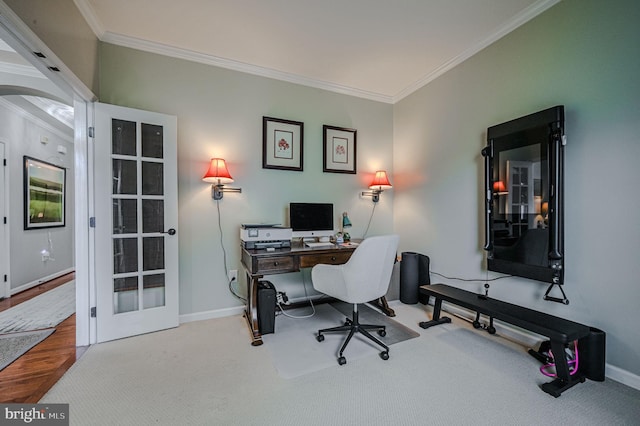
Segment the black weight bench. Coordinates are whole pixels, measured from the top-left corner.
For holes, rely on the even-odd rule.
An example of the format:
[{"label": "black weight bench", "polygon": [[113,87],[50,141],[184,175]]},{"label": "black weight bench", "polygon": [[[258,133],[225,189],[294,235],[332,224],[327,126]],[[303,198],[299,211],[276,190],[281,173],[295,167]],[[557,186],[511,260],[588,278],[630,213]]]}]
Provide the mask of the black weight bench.
[{"label": "black weight bench", "polygon": [[[565,349],[566,345],[578,340],[587,338],[592,330],[588,326],[544,313],[446,285],[442,284],[422,285],[419,290],[422,301],[428,302],[430,296],[435,297],[435,301],[432,320],[418,323],[424,329],[440,324],[451,322],[449,317],[440,317],[442,301],[444,301],[467,308],[476,312],[490,317],[492,322],[495,318],[549,338],[550,346],[555,358],[556,379],[541,386],[542,390],[558,398],[561,393],[578,383],[584,382],[587,377],[583,372],[584,370],[581,366],[576,373],[571,376]],[[579,355],[581,365],[583,356]]]}]

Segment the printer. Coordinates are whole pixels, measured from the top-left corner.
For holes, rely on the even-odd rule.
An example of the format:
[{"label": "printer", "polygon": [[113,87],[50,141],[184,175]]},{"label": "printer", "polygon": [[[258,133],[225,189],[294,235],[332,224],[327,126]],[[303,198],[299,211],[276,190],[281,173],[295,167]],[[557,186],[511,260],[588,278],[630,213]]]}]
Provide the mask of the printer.
[{"label": "printer", "polygon": [[247,249],[285,248],[291,247],[292,233],[292,229],[273,224],[241,224],[240,237],[243,247]]}]

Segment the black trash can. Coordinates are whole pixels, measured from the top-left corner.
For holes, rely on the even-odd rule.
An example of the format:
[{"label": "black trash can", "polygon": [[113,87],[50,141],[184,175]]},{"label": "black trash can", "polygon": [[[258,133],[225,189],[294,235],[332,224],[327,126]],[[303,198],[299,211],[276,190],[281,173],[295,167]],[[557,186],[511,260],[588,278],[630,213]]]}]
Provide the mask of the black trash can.
[{"label": "black trash can", "polygon": [[400,302],[407,304],[415,304],[419,302],[428,303],[428,296],[425,300],[420,300],[419,293],[419,287],[423,285],[430,284],[430,276],[429,274],[430,260],[428,256],[419,253],[411,252],[403,252],[401,256],[400,273]]},{"label": "black trash can", "polygon": [[587,378],[596,381],[605,381],[606,347],[606,332],[590,326],[590,332],[588,336],[579,340],[578,344],[579,358],[579,371]]}]

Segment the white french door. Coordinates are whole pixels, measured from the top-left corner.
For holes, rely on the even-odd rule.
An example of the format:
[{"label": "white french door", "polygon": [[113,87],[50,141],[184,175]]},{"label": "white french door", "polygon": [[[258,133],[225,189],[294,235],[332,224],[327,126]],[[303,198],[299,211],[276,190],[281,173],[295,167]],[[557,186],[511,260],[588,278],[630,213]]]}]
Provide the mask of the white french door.
[{"label": "white french door", "polygon": [[511,215],[510,219],[512,222],[513,232],[514,236],[519,236],[530,228],[534,228],[533,223],[535,214],[534,197],[533,170],[532,163],[527,161],[516,161],[508,160],[506,166],[508,171],[507,182],[508,192],[506,213]]},{"label": "white french door", "polygon": [[95,184],[96,290],[96,341],[102,342],[160,330],[178,326],[178,307],[177,166],[177,118],[173,116],[104,104],[95,103]]}]

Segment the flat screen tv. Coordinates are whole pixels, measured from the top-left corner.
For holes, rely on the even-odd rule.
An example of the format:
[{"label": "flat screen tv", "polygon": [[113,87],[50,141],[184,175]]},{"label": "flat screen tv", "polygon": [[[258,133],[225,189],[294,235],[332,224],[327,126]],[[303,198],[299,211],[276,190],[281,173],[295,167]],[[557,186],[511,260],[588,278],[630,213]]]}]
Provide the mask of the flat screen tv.
[{"label": "flat screen tv", "polygon": [[487,253],[487,266],[489,270],[549,283],[562,285],[564,277],[564,217],[563,213],[564,149],[564,106],[556,106],[551,108],[490,127],[487,131],[487,146],[481,151],[485,161],[485,249]]},{"label": "flat screen tv", "polygon": [[329,203],[303,203],[293,202],[289,204],[289,225],[292,229],[292,236],[296,238],[305,238],[328,237],[334,235],[333,204]]}]

